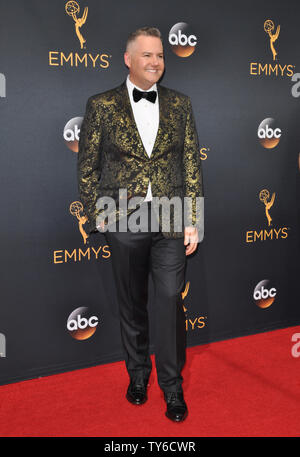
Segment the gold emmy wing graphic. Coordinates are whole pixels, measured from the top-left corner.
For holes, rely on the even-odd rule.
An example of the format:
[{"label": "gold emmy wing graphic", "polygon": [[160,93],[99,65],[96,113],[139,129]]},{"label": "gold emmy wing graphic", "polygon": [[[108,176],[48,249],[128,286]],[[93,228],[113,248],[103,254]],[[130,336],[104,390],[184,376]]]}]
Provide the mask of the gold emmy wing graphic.
[{"label": "gold emmy wing graphic", "polygon": [[[188,281],[183,292],[181,294],[183,301],[186,296],[187,296],[189,288],[190,282]],[[187,308],[185,308],[184,304],[183,307],[185,313],[187,310]]]},{"label": "gold emmy wing graphic", "polygon": [[82,35],[79,29],[85,24],[87,17],[88,11],[88,7],[85,7],[84,10],[82,17],[80,18],[79,19],[76,15],[80,10],[79,4],[75,1],[71,0],[66,3],[65,8],[67,14],[72,17],[75,23],[75,28],[76,34],[80,42],[81,48],[82,49],[84,48],[84,44],[86,41]]},{"label": "gold emmy wing graphic", "polygon": [[271,198],[269,202],[270,194],[268,190],[267,189],[263,189],[259,194],[259,197],[260,201],[264,203],[265,207],[265,211],[266,217],[268,221],[268,226],[272,225],[271,224],[272,219],[269,213],[269,209],[273,206],[275,198],[275,193],[273,193]]},{"label": "gold emmy wing graphic", "polygon": [[86,241],[88,237],[87,233],[84,231],[83,226],[87,221],[88,219],[85,215],[81,215],[79,214],[83,212],[83,206],[81,202],[80,201],[76,201],[71,203],[69,210],[71,214],[77,218],[78,222],[79,230],[83,238],[84,244],[86,244]]},{"label": "gold emmy wing graphic", "polygon": [[280,25],[278,25],[275,33],[273,35],[272,32],[275,27],[273,21],[271,20],[266,20],[264,24],[264,28],[265,32],[269,35],[270,41],[270,46],[273,56],[273,60],[277,60],[276,57],[277,53],[275,49],[273,44],[278,38],[280,31]]}]

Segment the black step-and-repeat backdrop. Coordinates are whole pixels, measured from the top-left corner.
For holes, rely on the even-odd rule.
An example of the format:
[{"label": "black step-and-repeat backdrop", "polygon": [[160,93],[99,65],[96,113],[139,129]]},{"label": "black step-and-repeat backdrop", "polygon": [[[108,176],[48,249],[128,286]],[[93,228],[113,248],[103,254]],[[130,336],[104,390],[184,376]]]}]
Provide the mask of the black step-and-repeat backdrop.
[{"label": "black step-and-repeat backdrop", "polygon": [[[86,217],[78,195],[76,172],[77,154],[81,123],[88,97],[116,86],[126,79],[128,71],[122,58],[128,33],[145,25],[158,27],[162,33],[165,52],[166,70],[162,84],[191,96],[198,130],[205,188],[205,238],[188,262],[185,287],[183,294],[189,346],[300,324],[299,273],[297,261],[299,225],[300,77],[299,2],[275,0],[243,2],[213,0],[207,1],[153,0],[149,2],[137,0],[43,0],[1,2],[0,28],[1,192],[1,238],[0,377],[1,384],[123,359],[110,249],[101,233],[87,237],[85,229]],[[150,296],[149,307],[152,344],[154,332],[152,313],[152,283],[150,278],[149,288]]]}]

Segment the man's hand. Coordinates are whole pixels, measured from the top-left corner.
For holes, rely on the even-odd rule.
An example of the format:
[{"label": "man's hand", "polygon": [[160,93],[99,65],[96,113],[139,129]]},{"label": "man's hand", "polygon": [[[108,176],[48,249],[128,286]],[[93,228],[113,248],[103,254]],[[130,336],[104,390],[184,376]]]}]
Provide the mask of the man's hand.
[{"label": "man's hand", "polygon": [[101,221],[100,225],[97,226],[97,230],[100,231],[104,231],[104,221],[105,220]]},{"label": "man's hand", "polygon": [[189,255],[195,251],[199,240],[198,235],[198,231],[196,227],[185,227],[184,232],[184,245],[187,246],[186,251],[186,255]]}]

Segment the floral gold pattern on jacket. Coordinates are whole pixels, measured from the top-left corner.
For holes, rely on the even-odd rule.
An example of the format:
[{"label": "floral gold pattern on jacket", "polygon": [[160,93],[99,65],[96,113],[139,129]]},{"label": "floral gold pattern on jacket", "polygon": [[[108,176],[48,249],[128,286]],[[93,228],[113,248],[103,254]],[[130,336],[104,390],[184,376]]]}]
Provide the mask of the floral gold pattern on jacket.
[{"label": "floral gold pattern on jacket", "polygon": [[[119,189],[127,189],[128,198],[139,197],[141,203],[146,195],[150,178],[152,197],[191,197],[193,202],[191,209],[191,223],[196,224],[196,197],[203,197],[202,172],[197,131],[189,97],[158,84],[159,117],[159,126],[151,156],[149,157],[144,147],[135,122],[125,80],[120,86],[89,98],[84,119],[81,128],[78,158],[78,178],[80,198],[83,204],[89,223],[89,232],[96,230],[96,219],[97,215],[96,202],[102,196],[108,196],[115,199],[117,210],[114,215],[117,221],[121,216],[118,210]],[[168,238],[183,237],[184,232],[174,232],[173,214],[171,205],[171,216],[170,231],[162,233]],[[163,221],[160,213],[159,219],[160,227]],[[128,209],[127,214],[130,214],[133,210]]]}]

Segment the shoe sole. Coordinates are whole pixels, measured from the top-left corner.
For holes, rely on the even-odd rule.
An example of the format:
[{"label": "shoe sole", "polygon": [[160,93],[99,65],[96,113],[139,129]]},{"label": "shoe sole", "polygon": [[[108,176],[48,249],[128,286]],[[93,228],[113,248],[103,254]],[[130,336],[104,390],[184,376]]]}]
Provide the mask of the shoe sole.
[{"label": "shoe sole", "polygon": [[174,418],[168,414],[168,412],[165,413],[165,414],[167,418],[173,422],[180,423],[178,422],[183,422],[187,417],[188,416],[188,412],[185,413],[181,419],[178,419]]},{"label": "shoe sole", "polygon": [[147,400],[147,397],[146,397],[141,401],[133,401],[130,396],[129,397],[127,393],[126,395],[126,398],[131,404],[136,405],[140,405],[144,404]]}]

